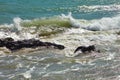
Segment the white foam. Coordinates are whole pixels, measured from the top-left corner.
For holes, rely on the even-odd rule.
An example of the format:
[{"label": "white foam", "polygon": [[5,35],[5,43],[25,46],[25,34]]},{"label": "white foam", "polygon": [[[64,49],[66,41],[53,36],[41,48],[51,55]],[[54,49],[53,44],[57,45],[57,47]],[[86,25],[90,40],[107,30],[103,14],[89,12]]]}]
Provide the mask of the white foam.
[{"label": "white foam", "polygon": [[23,64],[19,63],[17,65],[17,69],[16,70],[23,67]]},{"label": "white foam", "polygon": [[104,30],[119,29],[120,29],[120,15],[118,15],[114,17],[105,17],[100,19],[92,20],[86,20],[76,19],[72,17],[72,13],[71,12],[67,15],[63,14],[60,16],[62,19],[68,19],[70,23],[73,27],[87,29],[88,30],[92,30],[97,31]]},{"label": "white foam", "polygon": [[17,17],[13,19],[13,23],[14,21],[12,28],[11,26],[12,31],[16,31],[15,32],[23,30],[22,29],[22,28],[20,24],[22,20],[21,18]]},{"label": "white foam", "polygon": [[45,70],[53,64],[51,63],[52,64],[47,64],[43,69]]},{"label": "white foam", "polygon": [[[0,57],[6,57],[6,53],[5,55],[4,51],[0,51]],[[2,61],[4,60],[0,60],[0,62]]]},{"label": "white foam", "polygon": [[8,32],[6,32],[0,31],[0,38],[12,37],[13,39],[17,40],[21,39],[20,38],[17,34],[13,32],[14,33]]},{"label": "white foam", "polygon": [[116,80],[120,80],[120,76],[119,74],[116,78]]},{"label": "white foam", "polygon": [[112,34],[102,34],[98,35],[92,35],[92,37],[87,38],[90,40],[103,41],[107,41],[112,42],[112,41],[117,39],[116,35]]},{"label": "white foam", "polygon": [[30,71],[25,71],[27,72],[23,73],[23,76],[28,79],[31,78],[31,74]]},{"label": "white foam", "polygon": [[107,30],[116,29],[120,29],[120,16],[115,16],[117,17],[113,17],[109,18],[111,17],[107,18],[103,18],[98,20],[94,20],[85,27],[83,28],[90,30]]},{"label": "white foam", "polygon": [[106,58],[105,56],[105,60],[111,60],[115,58],[115,53],[111,53],[113,54],[109,54]]},{"label": "white foam", "polygon": [[69,30],[65,33],[68,34],[73,34],[71,33],[76,34],[80,33],[81,34],[87,32],[87,30],[79,28],[70,28],[72,29],[67,29]]},{"label": "white foam", "polygon": [[68,19],[69,20],[71,25],[74,27],[81,27],[81,26],[80,22],[75,19],[72,17],[72,13],[70,12],[69,11],[68,15],[63,14],[62,13],[60,17],[63,19]]},{"label": "white foam", "polygon": [[89,6],[85,5],[81,6],[78,6],[78,10],[80,11],[89,12],[102,11],[120,11],[120,5],[112,4],[114,5],[97,5]]},{"label": "white foam", "polygon": [[49,72],[42,76],[45,77],[56,74],[64,74],[69,71],[71,70],[69,69],[64,69],[66,70],[56,71]]},{"label": "white foam", "polygon": [[[11,37],[15,39],[16,40],[22,39],[26,39],[37,38],[37,34],[32,34],[28,31],[30,30],[21,30],[23,29],[21,25],[21,23],[23,20],[21,18],[17,17],[13,19],[14,24],[13,22],[13,24],[8,24],[0,25],[5,27],[8,28],[8,31],[0,31],[0,38]],[[19,34],[18,35],[18,33],[19,33]]]},{"label": "white foam", "polygon": [[19,35],[21,39],[26,39],[37,38],[36,35],[38,34],[31,34],[28,32],[24,32],[18,35],[18,37]]},{"label": "white foam", "polygon": [[66,50],[65,52],[65,56],[68,57],[73,57],[77,56],[82,53],[81,51],[77,51],[75,54],[74,51]]},{"label": "white foam", "polygon": [[31,73],[34,71],[35,67],[33,66],[33,67],[29,69],[31,70],[29,70],[24,73],[21,74],[27,79],[31,78],[32,77]]}]

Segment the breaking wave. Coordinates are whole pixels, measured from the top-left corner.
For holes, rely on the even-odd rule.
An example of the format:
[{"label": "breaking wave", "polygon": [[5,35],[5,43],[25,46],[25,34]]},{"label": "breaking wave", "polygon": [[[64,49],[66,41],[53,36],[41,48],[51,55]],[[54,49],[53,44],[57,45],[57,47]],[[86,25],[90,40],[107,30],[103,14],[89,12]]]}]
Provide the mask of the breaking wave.
[{"label": "breaking wave", "polygon": [[[81,29],[79,28],[92,31],[100,31],[104,30],[119,29],[120,27],[120,15],[119,15],[112,17],[104,17],[100,19],[92,20],[79,19],[75,19],[72,15],[71,11],[68,15],[62,14],[61,15],[48,18],[37,19],[31,20],[24,20],[18,17],[14,18],[13,20],[13,24],[6,24],[0,25],[1,34],[0,37],[6,37],[4,36],[9,35],[10,37],[10,32],[12,32],[11,35],[12,36],[16,37],[18,40],[18,36],[16,35],[17,36],[13,35],[16,33],[23,37],[23,39],[26,38],[32,38],[30,37],[36,38],[36,36],[48,36],[52,34],[55,34],[63,32],[67,30],[67,29],[76,28]],[[28,35],[27,37],[25,36]],[[21,37],[20,38],[21,40]]]},{"label": "breaking wave", "polygon": [[81,6],[78,6],[78,10],[81,11],[86,12],[90,12],[94,11],[92,12],[101,11],[120,11],[120,5],[112,4],[114,5],[97,5],[89,6],[85,5]]}]

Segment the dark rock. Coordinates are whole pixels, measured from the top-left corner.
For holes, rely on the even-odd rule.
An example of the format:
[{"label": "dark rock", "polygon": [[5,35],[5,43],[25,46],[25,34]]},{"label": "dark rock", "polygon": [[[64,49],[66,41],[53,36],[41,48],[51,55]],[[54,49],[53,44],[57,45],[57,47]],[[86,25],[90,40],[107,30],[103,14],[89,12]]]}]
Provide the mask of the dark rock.
[{"label": "dark rock", "polygon": [[16,42],[9,42],[5,45],[6,47],[7,48],[12,51],[15,51],[20,49],[23,48],[21,44],[20,45],[18,41],[14,41]]},{"label": "dark rock", "polygon": [[35,48],[41,46],[47,46],[44,42],[37,40],[33,39],[29,39],[27,40],[23,40],[22,42],[22,46],[26,48]]},{"label": "dark rock", "polygon": [[80,46],[73,52],[75,53],[80,50],[83,54],[84,53],[94,51],[96,50],[94,45],[91,45],[87,47],[85,46]]},{"label": "dark rock", "polygon": [[18,50],[22,48],[33,48],[40,47],[44,47],[48,48],[51,47],[55,49],[60,49],[61,50],[65,48],[63,45],[61,45],[53,43],[47,42],[43,42],[39,40],[33,39],[27,39],[23,40],[13,41],[15,40],[9,37],[8,38],[2,39],[0,39],[0,47],[5,47],[10,50],[13,51]]},{"label": "dark rock", "polygon": [[4,39],[2,40],[6,42],[10,42],[14,41],[14,39],[10,37],[8,37]]},{"label": "dark rock", "polygon": [[10,42],[14,41],[14,39],[10,37],[6,37],[8,38],[0,39],[0,47],[4,47],[8,42]]},{"label": "dark rock", "polygon": [[0,47],[4,47],[5,45],[4,46],[4,42],[1,38],[0,41]]},{"label": "dark rock", "polygon": [[48,47],[54,47],[56,49],[60,49],[61,50],[65,48],[63,45],[55,44],[56,43],[45,42],[45,45]]},{"label": "dark rock", "polygon": [[65,48],[63,45],[57,45],[53,46],[57,49],[60,49],[61,50]]}]

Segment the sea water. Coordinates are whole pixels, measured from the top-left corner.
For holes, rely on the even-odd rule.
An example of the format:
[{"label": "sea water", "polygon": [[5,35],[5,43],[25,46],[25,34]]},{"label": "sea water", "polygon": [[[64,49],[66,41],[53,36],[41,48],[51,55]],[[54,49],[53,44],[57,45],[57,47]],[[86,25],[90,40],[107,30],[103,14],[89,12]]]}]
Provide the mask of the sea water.
[{"label": "sea water", "polygon": [[[119,80],[120,78],[120,21],[120,0],[0,0],[0,38],[11,37],[16,40],[21,40],[34,38],[42,41],[55,43],[65,45],[65,50],[49,49],[42,49],[38,48],[34,49],[23,49],[13,52],[11,52],[5,48],[0,48],[0,80],[24,80],[28,79],[33,80]],[[96,49],[101,51],[100,53],[96,52],[92,52],[88,54],[74,54],[74,50],[79,46],[88,46],[90,45],[95,45]]]},{"label": "sea water", "polygon": [[118,15],[119,15],[120,7],[120,1],[118,0],[87,0],[54,0],[56,1],[50,0],[39,0],[35,1],[31,0],[23,0],[25,1],[17,0],[0,0],[0,19],[1,17],[0,23],[8,23],[12,22],[12,19],[16,17],[19,17],[23,19],[32,19],[46,17],[51,17],[59,15],[63,13],[63,14],[67,14],[68,12],[72,12],[73,16],[78,19],[85,19],[89,20],[94,19],[98,19],[106,17],[112,17]]}]

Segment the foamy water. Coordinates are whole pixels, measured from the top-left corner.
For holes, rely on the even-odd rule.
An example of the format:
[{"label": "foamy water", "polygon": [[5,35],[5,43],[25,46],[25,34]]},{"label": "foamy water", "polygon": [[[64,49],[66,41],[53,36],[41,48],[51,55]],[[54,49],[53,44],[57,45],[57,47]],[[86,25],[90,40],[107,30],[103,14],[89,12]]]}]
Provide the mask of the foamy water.
[{"label": "foamy water", "polygon": [[[120,78],[120,40],[120,17],[119,13],[120,9],[119,1],[113,0],[102,0],[96,1],[92,0],[88,1],[72,0],[73,1],[65,0],[57,0],[53,2],[49,0],[41,2],[37,1],[30,1],[25,4],[27,2],[19,1],[13,1],[9,2],[1,0],[0,3],[1,3],[0,16],[1,18],[0,23],[0,38],[12,37],[13,39],[18,40],[29,39],[33,38],[38,39],[44,42],[50,42],[66,46],[64,50],[59,50],[51,48],[49,49],[43,49],[39,48],[33,49],[23,49],[13,52],[10,51],[4,47],[0,49],[0,80],[19,80],[17,79],[24,80],[28,79],[37,80],[89,80],[119,80]],[[74,53],[75,49],[79,46],[88,46],[91,45],[95,45],[96,49],[101,51],[99,52],[93,52],[86,54],[81,53],[81,51]]]},{"label": "foamy water", "polygon": [[81,6],[78,6],[79,10],[80,11],[89,12],[94,11],[92,12],[103,11],[120,11],[120,5],[113,4],[111,5],[95,5],[89,6],[85,5]]},{"label": "foamy water", "polygon": [[[119,53],[119,47],[120,49],[119,42],[119,34],[116,33],[119,32],[119,27],[118,30],[117,29],[111,30],[109,26],[108,27],[109,29],[100,30],[96,31],[92,31],[92,29],[88,29],[81,27],[74,27],[68,28],[62,33],[57,34],[49,37],[45,37],[39,36],[41,37],[35,36],[38,34],[33,34],[29,31],[24,32],[24,28],[23,26],[19,26],[23,30],[20,30],[19,34],[15,31],[11,31],[11,28],[8,28],[9,32],[5,32],[5,28],[3,31],[1,28],[1,38],[8,37],[8,36],[13,38],[16,40],[23,39],[36,38],[42,40],[40,41],[44,41],[56,43],[64,45],[66,47],[63,51],[52,49],[45,49],[41,50],[37,49],[29,49],[21,50],[12,53],[8,51],[6,52],[6,48],[2,49],[1,47],[0,62],[1,64],[0,69],[1,73],[0,74],[0,79],[36,79],[65,80],[70,80],[89,79],[109,79],[113,80],[113,78],[117,80],[119,75],[119,66],[120,68],[119,61],[120,58]],[[93,52],[85,55],[81,53],[75,54],[73,53],[76,48],[82,45],[86,46],[91,45],[95,45],[96,49],[101,51],[100,53],[96,52]],[[105,19],[102,19],[98,20],[90,21],[89,24],[94,24],[91,22],[98,22],[103,20]],[[69,20],[70,16],[66,18],[64,14],[64,18]],[[82,22],[82,24],[87,25],[89,25],[84,22]],[[119,20],[115,17],[111,19]],[[76,21],[77,19],[73,20]],[[71,17],[71,18],[75,19],[72,17]],[[83,26],[86,27],[88,26]]]}]

